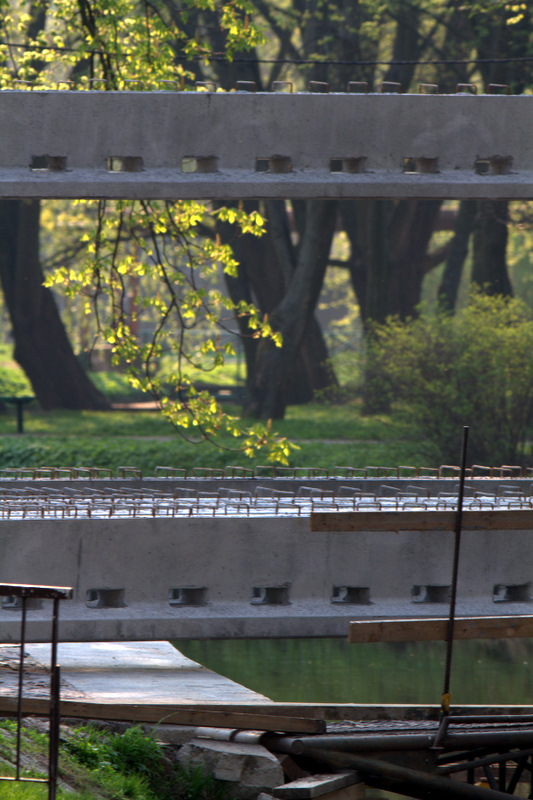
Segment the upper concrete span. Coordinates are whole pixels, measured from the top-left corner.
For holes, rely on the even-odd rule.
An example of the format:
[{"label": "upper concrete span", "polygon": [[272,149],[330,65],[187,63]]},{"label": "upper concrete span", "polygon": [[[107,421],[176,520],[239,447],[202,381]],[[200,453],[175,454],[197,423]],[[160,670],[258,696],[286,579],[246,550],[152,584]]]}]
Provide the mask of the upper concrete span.
[{"label": "upper concrete span", "polygon": [[315,198],[385,197],[529,199],[533,197],[533,96],[463,95],[427,95],[276,93],[45,91],[0,91],[0,197],[66,198],[223,199],[284,197]]}]

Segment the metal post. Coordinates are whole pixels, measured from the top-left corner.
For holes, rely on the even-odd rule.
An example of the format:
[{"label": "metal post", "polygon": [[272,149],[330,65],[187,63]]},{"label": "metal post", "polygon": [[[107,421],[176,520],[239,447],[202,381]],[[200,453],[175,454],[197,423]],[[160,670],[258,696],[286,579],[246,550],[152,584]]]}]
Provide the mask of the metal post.
[{"label": "metal post", "polygon": [[60,666],[55,666],[51,671],[50,711],[49,720],[49,760],[48,783],[48,800],[55,800],[56,795],[58,772],[59,732],[60,710],[59,706],[60,688]]},{"label": "metal post", "polygon": [[455,530],[454,551],[449,613],[447,636],[447,646],[444,685],[441,703],[441,713],[444,717],[449,714],[450,702],[450,684],[454,629],[460,549],[465,476],[466,468],[466,459],[469,428],[465,425],[463,432],[461,459],[461,467]]},{"label": "metal post", "polygon": [[16,780],[20,780],[20,761],[21,739],[22,710],[23,692],[24,655],[25,643],[26,607],[26,596],[21,597],[22,609],[21,627],[20,642],[20,654],[19,665],[18,688],[17,717],[16,755]]},{"label": "metal post", "polygon": [[17,433],[22,434],[23,432],[23,401],[20,399],[14,401],[16,405],[17,421]]},{"label": "metal post", "polygon": [[48,800],[55,800],[56,794],[58,766],[59,724],[60,712],[59,706],[60,690],[60,669],[57,664],[58,622],[59,599],[56,596],[53,600],[51,643],[51,660],[50,693],[49,738],[49,783]]},{"label": "metal post", "polygon": [[500,760],[498,770],[498,789],[501,791],[506,791],[506,776],[507,778],[506,762]]}]

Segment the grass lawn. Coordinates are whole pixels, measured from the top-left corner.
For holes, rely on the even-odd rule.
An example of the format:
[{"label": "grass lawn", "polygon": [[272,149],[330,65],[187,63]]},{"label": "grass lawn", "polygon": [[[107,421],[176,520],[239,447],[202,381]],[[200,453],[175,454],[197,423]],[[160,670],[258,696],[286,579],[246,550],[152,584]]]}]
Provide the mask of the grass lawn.
[{"label": "grass lawn", "polygon": [[[112,469],[115,474],[119,466],[137,467],[146,476],[153,475],[157,466],[174,466],[190,470],[195,467],[221,468],[230,465],[253,467],[268,463],[266,455],[252,461],[235,448],[235,440],[226,439],[220,448],[204,443],[186,442],[157,411],[112,411],[108,412],[64,411],[42,412],[35,402],[24,407],[24,435],[16,434],[16,411],[11,405],[0,417],[0,467],[88,466]],[[288,408],[285,419],[272,422],[274,430],[299,446],[291,453],[290,466],[333,468],[337,466],[435,466],[440,460],[434,448],[418,438],[405,418],[398,414],[366,416],[362,414],[360,400],[351,400],[342,404],[316,403]],[[112,402],[147,400],[145,395],[133,393],[126,376],[117,372],[91,373],[91,377]],[[3,394],[31,394],[21,369],[13,362],[8,347],[0,348],[0,383],[5,383]],[[227,410],[236,416],[241,412],[238,406],[228,406]]]},{"label": "grass lawn", "polygon": [[[26,407],[24,413],[24,435],[17,434],[14,409],[0,415],[0,467],[41,466],[87,466],[106,467],[116,470],[118,466],[138,467],[146,476],[153,475],[157,465],[180,467],[190,470],[194,467],[223,467],[227,465],[253,466],[267,463],[266,457],[251,461],[234,447],[234,442],[229,439],[223,442],[224,448],[217,448],[205,443],[196,444],[185,441],[158,412],[130,411],[95,412],[58,411],[44,412],[34,403]],[[300,449],[293,452],[290,466],[312,466],[330,469],[336,466],[434,466],[436,459],[427,443],[418,440],[405,421],[395,415],[362,416],[359,401],[350,401],[341,405],[315,404],[290,407],[286,419],[273,422],[274,430],[293,441]],[[237,407],[229,409],[238,415]]]}]

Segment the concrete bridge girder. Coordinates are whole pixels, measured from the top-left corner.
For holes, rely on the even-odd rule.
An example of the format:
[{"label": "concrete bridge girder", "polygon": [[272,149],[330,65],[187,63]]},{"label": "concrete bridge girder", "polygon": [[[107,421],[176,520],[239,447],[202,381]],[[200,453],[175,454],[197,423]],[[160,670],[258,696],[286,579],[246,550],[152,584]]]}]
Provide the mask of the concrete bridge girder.
[{"label": "concrete bridge girder", "polygon": [[533,198],[533,96],[269,93],[12,91],[0,91],[0,197],[70,198],[225,199],[284,197],[350,197]]},{"label": "concrete bridge girder", "polygon": [[[237,637],[346,636],[350,620],[386,617],[434,617],[446,614],[453,550],[453,531],[449,530],[344,529],[310,530],[309,517],[287,516],[242,517],[237,514],[222,517],[63,519],[15,519],[0,521],[2,575],[4,582],[73,586],[75,596],[61,607],[60,636],[62,641],[141,640]],[[531,605],[533,520],[520,528],[463,530],[457,615],[527,614]],[[0,606],[0,631],[3,641],[18,641],[21,620],[15,605],[8,602]],[[28,608],[28,641],[47,641],[50,635],[49,610]],[[432,492],[453,488],[452,481],[419,481]],[[238,488],[252,488],[250,482],[238,480]],[[496,483],[487,481],[483,485],[495,492]],[[333,482],[319,480],[316,486],[327,486]],[[423,521],[433,513],[419,512]],[[206,488],[211,484],[192,480]]]}]

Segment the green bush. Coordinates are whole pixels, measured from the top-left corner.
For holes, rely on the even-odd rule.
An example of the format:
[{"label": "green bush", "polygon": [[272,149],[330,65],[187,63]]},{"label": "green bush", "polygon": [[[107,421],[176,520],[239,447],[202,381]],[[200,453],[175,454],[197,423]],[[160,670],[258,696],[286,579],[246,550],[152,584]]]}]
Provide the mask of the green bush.
[{"label": "green bush", "polygon": [[140,727],[130,727],[121,734],[104,732],[90,727],[81,728],[76,735],[63,741],[62,749],[70,758],[87,769],[100,788],[100,797],[112,800],[198,800],[230,800],[227,784],[215,780],[212,775],[206,774],[201,768],[187,769],[181,766],[166,754],[164,750],[152,736],[145,735]]},{"label": "green bush", "polygon": [[454,314],[422,311],[420,318],[403,321],[393,319],[373,329],[368,350],[367,380],[369,384],[369,394],[404,403],[422,436],[437,446],[443,463],[457,463],[463,424],[470,426],[469,462],[496,465],[525,463],[525,451],[533,420],[533,311],[519,300],[475,294],[468,306]]},{"label": "green bush", "polygon": [[94,385],[112,402],[137,402],[148,401],[152,399],[149,395],[133,387],[132,386],[127,374],[116,371],[89,372],[89,376]]},{"label": "green bush", "polygon": [[16,366],[12,367],[10,366],[0,365],[0,396],[5,397],[32,395],[33,391],[31,385],[22,370]]}]

